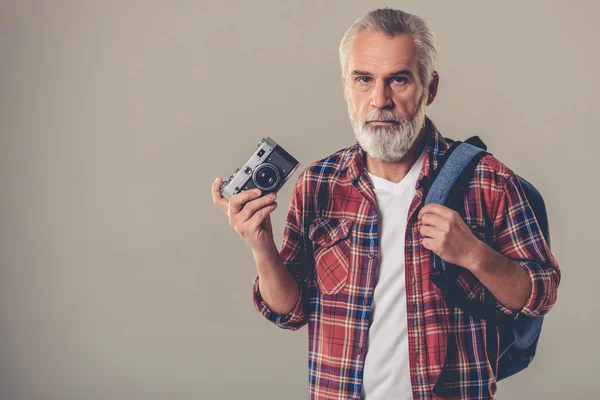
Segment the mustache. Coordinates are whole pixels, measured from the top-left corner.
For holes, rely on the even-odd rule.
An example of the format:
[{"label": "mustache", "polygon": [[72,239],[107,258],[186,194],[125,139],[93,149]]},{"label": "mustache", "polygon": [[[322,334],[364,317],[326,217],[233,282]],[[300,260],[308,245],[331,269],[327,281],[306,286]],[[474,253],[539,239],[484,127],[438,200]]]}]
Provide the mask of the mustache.
[{"label": "mustache", "polygon": [[404,123],[406,122],[404,118],[394,113],[388,109],[381,110],[374,110],[370,113],[368,115],[365,119],[365,123],[373,121],[392,121],[400,123]]}]

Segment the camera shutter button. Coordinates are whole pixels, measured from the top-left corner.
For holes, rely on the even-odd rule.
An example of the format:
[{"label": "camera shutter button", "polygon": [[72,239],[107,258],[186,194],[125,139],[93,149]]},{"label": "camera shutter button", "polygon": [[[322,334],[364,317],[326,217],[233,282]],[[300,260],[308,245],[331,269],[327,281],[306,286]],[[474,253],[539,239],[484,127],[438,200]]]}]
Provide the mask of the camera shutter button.
[{"label": "camera shutter button", "polygon": [[252,170],[250,167],[246,167],[244,170],[245,173],[249,175],[251,174]]}]

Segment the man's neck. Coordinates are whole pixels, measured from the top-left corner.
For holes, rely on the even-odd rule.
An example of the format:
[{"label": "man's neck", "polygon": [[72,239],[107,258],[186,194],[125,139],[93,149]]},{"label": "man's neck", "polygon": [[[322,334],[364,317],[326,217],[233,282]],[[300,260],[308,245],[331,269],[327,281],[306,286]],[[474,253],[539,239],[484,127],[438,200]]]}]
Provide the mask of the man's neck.
[{"label": "man's neck", "polygon": [[396,183],[400,182],[409,172],[427,144],[426,126],[424,125],[412,149],[398,162],[387,162],[372,158],[369,154],[365,153],[365,163],[367,171],[373,175],[387,180]]}]

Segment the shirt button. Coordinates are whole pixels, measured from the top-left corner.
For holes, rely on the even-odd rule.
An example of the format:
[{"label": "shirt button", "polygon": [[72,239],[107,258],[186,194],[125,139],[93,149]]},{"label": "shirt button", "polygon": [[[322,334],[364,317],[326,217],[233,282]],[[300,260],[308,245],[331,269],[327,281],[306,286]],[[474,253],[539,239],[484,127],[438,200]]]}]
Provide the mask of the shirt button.
[{"label": "shirt button", "polygon": [[416,312],[417,310],[417,304],[415,303],[413,303],[411,309],[412,307],[412,312]]},{"label": "shirt button", "polygon": [[374,252],[372,251],[368,253],[368,257],[371,259],[374,258]]},{"label": "shirt button", "polygon": [[368,299],[364,298],[362,301],[363,306],[367,306],[368,304]]}]

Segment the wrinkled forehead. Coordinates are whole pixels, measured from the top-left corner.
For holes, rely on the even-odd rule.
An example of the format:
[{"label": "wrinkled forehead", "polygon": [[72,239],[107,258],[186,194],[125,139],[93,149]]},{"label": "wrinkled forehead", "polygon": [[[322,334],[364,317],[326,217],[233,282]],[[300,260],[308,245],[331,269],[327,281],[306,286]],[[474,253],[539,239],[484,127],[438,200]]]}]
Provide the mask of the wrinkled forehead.
[{"label": "wrinkled forehead", "polygon": [[374,75],[384,75],[398,70],[407,68],[412,70],[416,75],[417,61],[416,44],[412,35],[404,34],[392,38],[382,33],[376,32],[362,31],[352,43],[348,52],[348,71],[350,74],[354,70],[366,71]]}]

